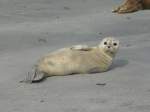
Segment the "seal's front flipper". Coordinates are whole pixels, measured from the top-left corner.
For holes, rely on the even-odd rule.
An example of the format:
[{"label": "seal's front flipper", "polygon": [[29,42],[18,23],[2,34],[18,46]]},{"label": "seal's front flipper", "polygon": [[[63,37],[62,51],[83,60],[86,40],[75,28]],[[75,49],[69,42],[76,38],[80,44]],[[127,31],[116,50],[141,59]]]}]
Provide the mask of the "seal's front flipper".
[{"label": "seal's front flipper", "polygon": [[71,49],[74,50],[87,51],[91,50],[91,47],[90,47],[86,45],[74,45],[76,46],[72,46]]},{"label": "seal's front flipper", "polygon": [[22,83],[24,82],[25,83],[37,83],[43,81],[45,78],[46,80],[46,77],[44,73],[42,72],[40,72],[36,70],[32,70],[32,72],[28,72],[28,73],[25,79],[19,82]]}]

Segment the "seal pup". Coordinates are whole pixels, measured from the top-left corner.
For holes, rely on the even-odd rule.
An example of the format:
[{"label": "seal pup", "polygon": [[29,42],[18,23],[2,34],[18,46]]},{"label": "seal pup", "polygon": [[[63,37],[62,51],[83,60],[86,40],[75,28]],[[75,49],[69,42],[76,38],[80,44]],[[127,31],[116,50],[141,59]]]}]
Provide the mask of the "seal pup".
[{"label": "seal pup", "polygon": [[150,0],[125,0],[123,4],[113,10],[112,12],[117,13],[123,14],[124,13],[131,13],[141,10],[150,9]]},{"label": "seal pup", "polygon": [[55,76],[62,76],[76,74],[80,74],[95,73],[104,72],[108,70],[112,64],[112,62],[119,48],[119,42],[117,39],[110,37],[103,39],[98,46],[93,47],[89,47],[86,45],[78,45],[66,48],[63,48],[54,52],[50,53],[47,55],[41,58],[36,65],[35,64],[33,71],[29,73],[28,74],[25,80],[21,81],[22,82],[26,82],[30,83],[39,82],[48,77]]}]

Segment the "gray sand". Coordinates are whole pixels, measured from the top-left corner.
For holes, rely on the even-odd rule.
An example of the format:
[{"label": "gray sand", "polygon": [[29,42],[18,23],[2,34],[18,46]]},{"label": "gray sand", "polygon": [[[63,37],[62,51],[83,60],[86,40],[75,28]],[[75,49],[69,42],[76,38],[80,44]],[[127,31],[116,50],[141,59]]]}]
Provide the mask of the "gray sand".
[{"label": "gray sand", "polygon": [[[122,1],[116,0],[0,0],[0,69],[1,73],[0,84],[0,108],[1,112],[150,112],[150,43],[150,11],[140,11],[136,13],[123,15],[112,14],[111,12],[112,8],[118,5]],[[31,68],[42,55],[60,48],[72,45],[79,44],[97,45],[101,39],[106,36],[113,36],[117,38],[121,41],[121,48],[110,71],[103,73],[81,75],[77,75],[61,77],[53,77],[49,78],[44,82],[37,84],[22,84],[18,82],[25,77],[27,72],[31,70]],[[98,83],[106,83],[106,85],[95,85]]]}]

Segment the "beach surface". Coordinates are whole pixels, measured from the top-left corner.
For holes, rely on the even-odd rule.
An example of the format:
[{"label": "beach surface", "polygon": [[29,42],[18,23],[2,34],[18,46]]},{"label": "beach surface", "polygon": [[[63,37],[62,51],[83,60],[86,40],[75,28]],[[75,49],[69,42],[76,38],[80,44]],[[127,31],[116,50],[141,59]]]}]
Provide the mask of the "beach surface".
[{"label": "beach surface", "polygon": [[[122,2],[119,0],[0,0],[0,110],[3,112],[150,112],[150,10],[140,11],[135,13],[122,15],[120,14],[113,14],[111,10]],[[31,84],[19,83],[19,81],[23,79],[27,73],[37,61],[40,57],[48,53],[64,47],[66,47],[78,44],[86,44],[90,46],[96,46],[103,38],[108,36],[112,36],[120,40],[121,44],[120,49],[115,59],[111,69],[107,72],[94,74],[83,74],[68,76],[51,77],[41,83]]]}]

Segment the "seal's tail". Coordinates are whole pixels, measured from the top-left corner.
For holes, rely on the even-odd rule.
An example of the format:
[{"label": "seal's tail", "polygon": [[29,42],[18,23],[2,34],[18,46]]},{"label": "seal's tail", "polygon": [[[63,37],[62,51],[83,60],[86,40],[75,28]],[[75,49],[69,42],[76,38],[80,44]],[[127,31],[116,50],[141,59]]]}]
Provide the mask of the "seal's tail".
[{"label": "seal's tail", "polygon": [[37,69],[33,69],[30,73],[29,71],[24,80],[20,81],[20,83],[37,83],[42,81],[46,79],[46,75],[42,72],[38,71]]}]

